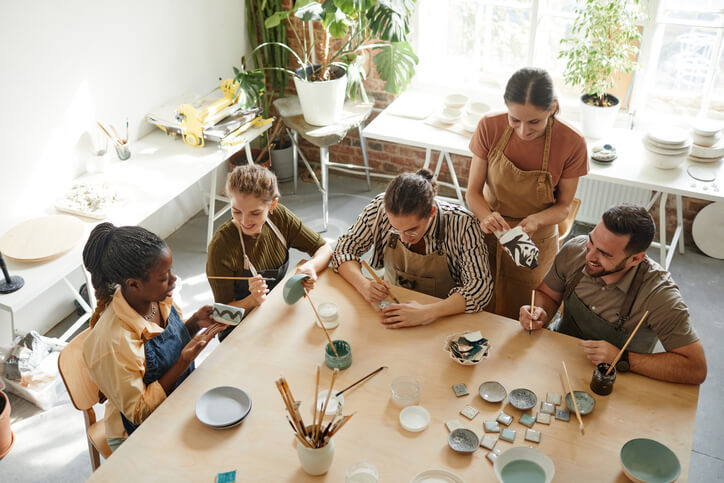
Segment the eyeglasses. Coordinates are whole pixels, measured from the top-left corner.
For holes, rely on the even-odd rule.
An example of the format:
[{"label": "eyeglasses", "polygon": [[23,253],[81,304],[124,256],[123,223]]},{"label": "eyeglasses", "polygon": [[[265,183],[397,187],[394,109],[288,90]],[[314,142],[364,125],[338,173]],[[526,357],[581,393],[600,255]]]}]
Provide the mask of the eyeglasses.
[{"label": "eyeglasses", "polygon": [[428,221],[423,232],[421,233],[415,230],[400,231],[392,226],[390,226],[390,232],[398,236],[404,235],[409,238],[416,238],[420,235],[425,233],[429,227],[432,221],[432,215],[428,220]]}]

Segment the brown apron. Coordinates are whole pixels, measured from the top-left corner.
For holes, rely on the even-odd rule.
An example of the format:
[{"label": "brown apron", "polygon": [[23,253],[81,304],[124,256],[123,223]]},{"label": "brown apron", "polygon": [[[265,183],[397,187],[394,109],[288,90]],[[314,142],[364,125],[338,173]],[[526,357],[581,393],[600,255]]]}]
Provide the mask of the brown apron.
[{"label": "brown apron", "polygon": [[[523,218],[555,205],[554,189],[551,174],[548,170],[552,128],[555,119],[551,117],[545,130],[545,145],[542,165],[540,170],[523,171],[516,166],[504,155],[504,150],[513,132],[512,128],[508,126],[488,156],[487,180],[484,186],[483,194],[492,211],[498,211],[512,228],[520,223]],[[509,255],[505,254],[494,233],[485,235],[491,271],[494,275],[495,287],[493,297],[485,310],[510,318],[518,319],[520,306],[530,303],[531,291],[539,286],[553,261],[558,249],[558,238],[557,225],[546,225],[529,235],[539,250],[538,266],[534,269],[517,266]]]}]

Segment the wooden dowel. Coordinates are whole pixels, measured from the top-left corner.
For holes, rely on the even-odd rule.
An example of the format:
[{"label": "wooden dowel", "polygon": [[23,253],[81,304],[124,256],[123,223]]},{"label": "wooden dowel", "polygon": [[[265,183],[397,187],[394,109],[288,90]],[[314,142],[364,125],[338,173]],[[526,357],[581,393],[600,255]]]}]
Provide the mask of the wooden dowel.
[{"label": "wooden dowel", "polygon": [[101,130],[102,130],[113,143],[120,147],[121,145],[119,141],[111,135],[105,127],[98,121],[96,121]]},{"label": "wooden dowel", "polygon": [[[365,260],[360,260],[360,262],[367,270],[372,276],[373,278],[376,282],[384,285],[383,281],[380,279],[376,273]],[[399,300],[393,295],[391,289],[390,290],[389,296],[396,304],[400,304]]]},{"label": "wooden dowel", "polygon": [[320,366],[318,363],[316,366],[316,379],[314,397],[313,422],[312,439],[316,442],[317,428],[317,404],[319,387],[320,373]]},{"label": "wooden dowel", "polygon": [[327,434],[327,437],[331,439],[331,437],[343,427],[349,420],[353,416],[358,412],[356,410],[355,412],[346,417],[334,428]]},{"label": "wooden dowel", "polygon": [[531,335],[532,331],[532,321],[533,309],[535,305],[535,289],[532,290],[531,301],[530,309],[531,317],[529,323],[529,335]]},{"label": "wooden dowel", "polygon": [[372,377],[387,367],[385,366],[381,366],[381,367],[377,369],[369,374],[365,376],[341,390],[336,393],[335,396],[336,397],[348,390],[363,382]]},{"label": "wooden dowel", "polygon": [[326,412],[327,405],[330,398],[339,369],[335,368],[332,375],[330,386],[330,388],[328,392],[324,403],[321,410],[320,425],[321,430],[321,423]]},{"label": "wooden dowel", "polygon": [[637,332],[640,327],[648,315],[649,311],[647,310],[644,314],[639,322],[631,334],[626,342],[617,355],[607,371],[606,371],[605,375],[608,376],[619,360]]},{"label": "wooden dowel", "polygon": [[579,428],[582,434],[584,433],[584,426],[574,393],[572,388],[565,361],[561,361],[563,366],[568,388],[574,407],[577,418],[579,422]]},{"label": "wooden dowel", "polygon": [[305,286],[304,288],[303,286],[306,297],[309,301],[320,326],[324,332],[333,351],[336,357],[339,357],[339,355],[326,328],[319,315],[314,304],[309,296],[309,293]]},{"label": "wooden dowel", "polygon": [[[254,277],[246,277],[238,276],[240,277],[232,276],[207,276],[207,279],[211,279],[230,280],[250,280]],[[263,280],[268,281],[272,281],[275,279],[271,278],[263,278]]]}]

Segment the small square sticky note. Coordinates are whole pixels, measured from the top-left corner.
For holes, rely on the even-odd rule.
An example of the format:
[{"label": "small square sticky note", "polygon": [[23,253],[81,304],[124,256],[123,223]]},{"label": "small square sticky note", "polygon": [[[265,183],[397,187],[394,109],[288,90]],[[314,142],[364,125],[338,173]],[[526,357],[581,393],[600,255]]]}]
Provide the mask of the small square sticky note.
[{"label": "small square sticky note", "polygon": [[551,415],[546,413],[538,412],[536,418],[536,422],[544,424],[550,424],[551,422]]},{"label": "small square sticky note", "polygon": [[452,386],[454,392],[457,397],[461,397],[469,394],[469,392],[466,386],[467,385],[460,383],[462,384],[456,384]]},{"label": "small square sticky note", "polygon": [[453,419],[445,422],[445,426],[447,427],[448,431],[452,432],[453,430],[464,427],[462,423],[459,419]]},{"label": "small square sticky note", "polygon": [[561,404],[562,398],[561,394],[556,393],[552,393],[548,392],[547,395],[546,401],[554,405],[555,406],[557,406]]},{"label": "small square sticky note", "polygon": [[501,433],[500,438],[511,443],[514,442],[516,435],[516,431],[508,428],[504,428]]},{"label": "small square sticky note", "polygon": [[519,422],[523,425],[528,427],[532,427],[535,422],[535,418],[531,415],[527,413],[523,413],[525,414],[522,414],[519,420]]},{"label": "small square sticky note", "polygon": [[532,441],[530,442],[540,443],[541,436],[541,432],[539,431],[534,430],[530,429],[527,429],[526,432],[525,436],[525,440]]},{"label": "small square sticky note", "polygon": [[496,433],[500,432],[500,428],[498,422],[496,421],[486,421],[485,420],[484,425],[485,432],[492,433]]},{"label": "small square sticky note", "polygon": [[547,402],[541,402],[541,407],[540,411],[544,413],[551,414],[555,414],[555,410],[556,410],[555,406],[551,403]]},{"label": "small square sticky note", "polygon": [[482,439],[481,438],[480,446],[481,446],[487,449],[492,450],[497,442],[498,438],[491,435],[484,435]]},{"label": "small square sticky note", "polygon": [[505,426],[509,426],[512,422],[513,421],[513,417],[503,412],[501,412],[497,418],[498,422],[505,425]]},{"label": "small square sticky note", "polygon": [[501,453],[500,449],[495,449],[487,453],[486,457],[493,465],[496,459]]},{"label": "small square sticky note", "polygon": [[233,470],[231,471],[217,474],[215,482],[218,483],[234,483],[236,480],[236,472],[237,471]]},{"label": "small square sticky note", "polygon": [[570,412],[567,410],[561,409],[557,409],[555,414],[555,418],[559,420],[565,421],[569,421],[570,419]]},{"label": "small square sticky note", "polygon": [[460,412],[460,414],[471,420],[477,415],[479,411],[475,408],[469,405],[466,405]]}]

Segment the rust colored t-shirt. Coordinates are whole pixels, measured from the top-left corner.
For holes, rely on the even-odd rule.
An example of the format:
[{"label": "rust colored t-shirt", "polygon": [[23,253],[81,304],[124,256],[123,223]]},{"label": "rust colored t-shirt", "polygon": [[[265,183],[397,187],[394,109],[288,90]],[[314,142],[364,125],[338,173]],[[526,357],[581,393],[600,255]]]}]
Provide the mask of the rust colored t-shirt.
[{"label": "rust colored t-shirt", "polygon": [[[554,119],[553,123],[548,170],[551,174],[554,188],[557,186],[560,178],[576,178],[586,175],[588,171],[587,148],[583,136],[573,128],[559,119]],[[504,150],[505,156],[518,168],[525,171],[540,170],[542,166],[545,143],[545,136],[541,136],[531,141],[523,141],[513,132],[507,145]],[[481,119],[469,145],[470,150],[477,156],[487,160],[489,152],[493,149],[508,126],[508,116],[506,112],[486,116]]]}]

